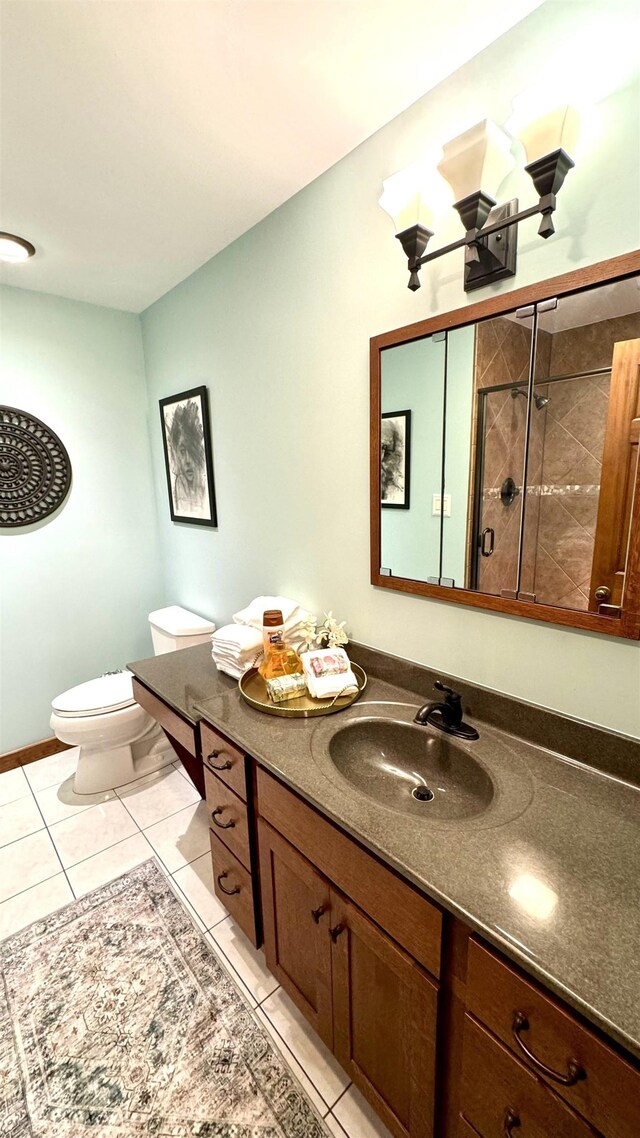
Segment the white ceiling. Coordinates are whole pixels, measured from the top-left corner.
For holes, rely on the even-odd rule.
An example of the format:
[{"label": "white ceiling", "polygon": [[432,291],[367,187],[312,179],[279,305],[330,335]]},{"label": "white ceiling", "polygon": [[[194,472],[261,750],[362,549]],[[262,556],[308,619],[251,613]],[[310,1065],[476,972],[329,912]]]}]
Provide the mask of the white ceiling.
[{"label": "white ceiling", "polygon": [[25,236],[37,246],[37,257],[23,266],[2,266],[1,281],[131,311],[141,311],[533,10],[542,0],[537,0],[393,0],[2,0],[2,123],[0,229]]}]

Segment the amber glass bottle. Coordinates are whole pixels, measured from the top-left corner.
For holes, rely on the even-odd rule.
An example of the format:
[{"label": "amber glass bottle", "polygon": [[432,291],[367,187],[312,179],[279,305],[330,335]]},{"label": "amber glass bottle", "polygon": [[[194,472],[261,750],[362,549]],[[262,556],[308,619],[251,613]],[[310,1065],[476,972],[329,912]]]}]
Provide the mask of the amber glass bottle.
[{"label": "amber glass bottle", "polygon": [[263,635],[264,657],[259,667],[259,671],[265,681],[286,675],[303,672],[303,665],[297,653],[291,648],[285,644],[283,636],[284,631],[282,611],[278,610],[266,610],[263,617]]}]

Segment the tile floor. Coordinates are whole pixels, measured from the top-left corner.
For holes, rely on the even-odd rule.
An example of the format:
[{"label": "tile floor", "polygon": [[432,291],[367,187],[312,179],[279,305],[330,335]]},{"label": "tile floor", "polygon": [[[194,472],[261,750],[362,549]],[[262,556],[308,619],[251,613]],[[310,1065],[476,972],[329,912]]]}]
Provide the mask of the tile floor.
[{"label": "tile floor", "polygon": [[336,1138],[391,1138],[388,1132],[267,969],[262,952],[257,952],[231,919],[213,891],[206,808],[179,762],[129,785],[98,795],[77,797],[71,789],[78,751],[72,749],[0,775],[0,846],[2,850],[0,881],[0,940],[153,856],[170,878],[192,916],[227,967]]}]

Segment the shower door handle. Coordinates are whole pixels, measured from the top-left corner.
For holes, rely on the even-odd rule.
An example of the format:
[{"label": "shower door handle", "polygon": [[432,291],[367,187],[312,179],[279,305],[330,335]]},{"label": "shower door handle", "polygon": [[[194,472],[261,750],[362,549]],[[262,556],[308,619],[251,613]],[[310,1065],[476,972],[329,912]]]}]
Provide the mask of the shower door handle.
[{"label": "shower door handle", "polygon": [[490,557],[494,551],[495,534],[493,528],[487,526],[482,532],[480,540],[481,554],[484,557]]}]

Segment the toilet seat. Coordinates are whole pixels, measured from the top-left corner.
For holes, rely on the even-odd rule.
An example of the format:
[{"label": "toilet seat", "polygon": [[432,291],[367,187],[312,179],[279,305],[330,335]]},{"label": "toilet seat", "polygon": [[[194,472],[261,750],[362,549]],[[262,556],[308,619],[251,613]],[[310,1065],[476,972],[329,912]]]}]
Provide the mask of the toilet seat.
[{"label": "toilet seat", "polygon": [[57,696],[52,702],[52,708],[55,714],[64,718],[83,718],[91,716],[104,715],[130,707],[135,703],[132,685],[132,673],[126,671],[104,675],[71,688]]}]

